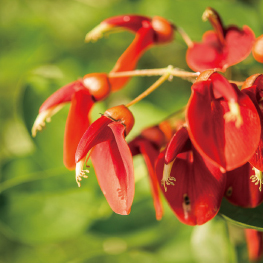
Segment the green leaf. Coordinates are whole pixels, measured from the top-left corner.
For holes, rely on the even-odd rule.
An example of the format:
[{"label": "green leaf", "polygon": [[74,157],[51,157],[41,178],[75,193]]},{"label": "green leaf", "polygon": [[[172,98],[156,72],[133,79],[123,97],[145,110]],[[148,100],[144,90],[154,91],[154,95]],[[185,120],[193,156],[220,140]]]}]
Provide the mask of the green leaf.
[{"label": "green leaf", "polygon": [[226,199],[223,199],[219,213],[227,220],[234,224],[244,228],[252,228],[261,231],[263,231],[263,204],[255,208],[244,208],[230,204]]}]

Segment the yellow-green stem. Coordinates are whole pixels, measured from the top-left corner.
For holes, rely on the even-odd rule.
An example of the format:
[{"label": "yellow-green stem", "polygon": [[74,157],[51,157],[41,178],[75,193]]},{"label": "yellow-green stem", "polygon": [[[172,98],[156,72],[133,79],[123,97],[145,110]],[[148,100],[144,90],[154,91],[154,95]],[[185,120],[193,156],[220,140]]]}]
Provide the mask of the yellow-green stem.
[{"label": "yellow-green stem", "polygon": [[151,93],[156,89],[170,77],[171,75],[172,66],[170,66],[166,69],[166,73],[162,76],[152,85],[146,90],[136,98],[129,103],[125,105],[127,106],[125,107],[129,107],[133,105],[141,100],[147,96]]}]

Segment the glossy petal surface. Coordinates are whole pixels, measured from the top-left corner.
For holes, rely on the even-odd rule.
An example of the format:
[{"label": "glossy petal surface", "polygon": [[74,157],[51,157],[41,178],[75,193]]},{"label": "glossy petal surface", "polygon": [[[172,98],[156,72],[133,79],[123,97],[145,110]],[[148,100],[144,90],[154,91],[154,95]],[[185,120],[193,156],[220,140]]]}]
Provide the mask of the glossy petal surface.
[{"label": "glossy petal surface", "polygon": [[227,180],[226,187],[225,196],[229,201],[235,205],[251,208],[258,206],[263,200],[263,192],[259,190],[259,185],[255,185],[254,181],[253,183],[250,177],[256,173],[252,168],[253,168],[248,162],[246,164],[238,168],[231,171],[227,172]]},{"label": "glossy petal surface", "polygon": [[211,89],[209,81],[200,81],[193,85],[193,91],[188,106],[186,117],[189,128],[189,135],[192,142],[196,148],[203,156],[208,158],[219,166],[227,170],[232,170],[246,163],[253,155],[258,145],[261,133],[260,120],[256,108],[248,96],[238,91],[238,102],[243,123],[240,127],[236,127],[235,122],[231,121],[226,122],[224,116],[229,110],[228,103],[222,98],[215,99]]},{"label": "glossy petal surface", "polygon": [[65,166],[69,169],[75,169],[75,153],[79,142],[84,133],[89,125],[89,113],[94,103],[88,90],[80,90],[76,92],[73,96],[66,124],[64,139],[64,162]]},{"label": "glossy petal surface", "polygon": [[48,98],[41,106],[39,110],[39,112],[41,112],[48,109],[52,107],[63,103],[70,102],[74,93],[77,91],[85,88],[82,83],[82,81],[75,81],[71,83],[70,83],[59,89]]},{"label": "glossy petal surface", "polygon": [[159,151],[151,142],[144,138],[136,138],[128,144],[131,150],[133,156],[141,153],[145,161],[149,175],[150,182],[152,195],[153,196],[154,206],[156,214],[156,219],[159,220],[161,219],[163,214],[163,210],[160,197],[160,193],[159,186],[155,171],[155,161],[156,161],[159,154]]},{"label": "glossy petal surface", "polygon": [[[154,42],[154,32],[149,23],[147,26],[141,28],[137,33],[134,40],[121,56],[116,63],[114,67],[111,72],[115,72],[128,71],[135,69],[136,66],[138,61],[142,55]],[[127,82],[130,78],[129,77],[125,77],[111,78],[110,76],[110,83],[113,91],[116,91],[122,88]]]},{"label": "glossy petal surface", "polygon": [[106,198],[110,206],[115,213],[125,215],[129,214],[134,195],[134,180],[132,156],[128,146],[124,138],[124,133],[125,127],[119,123],[115,122],[108,125],[112,132],[110,139],[100,143],[93,148],[91,155],[92,162],[94,166],[95,172],[102,191]]},{"label": "glossy petal surface", "polygon": [[194,45],[188,49],[186,57],[187,63],[190,68],[195,71],[203,71],[209,69],[216,69],[220,70],[225,71],[226,68],[236,64],[242,61],[248,56],[251,51],[255,38],[253,31],[248,27],[244,26],[242,30],[235,27],[229,27],[225,32],[225,42],[223,45],[219,40],[217,34],[213,31],[207,31],[203,36],[201,43],[194,43]]},{"label": "glossy petal surface", "polygon": [[[170,206],[180,221],[189,225],[200,225],[205,223],[216,215],[219,209],[223,195],[225,186],[225,176],[221,174],[220,170],[201,157],[196,150],[195,150],[182,154],[178,155],[173,164],[171,172],[171,176],[175,178],[174,185],[168,185],[166,192],[162,186],[161,188],[164,195]],[[156,172],[160,186],[163,175],[164,161],[164,153],[161,153],[158,158],[156,165]]]}]

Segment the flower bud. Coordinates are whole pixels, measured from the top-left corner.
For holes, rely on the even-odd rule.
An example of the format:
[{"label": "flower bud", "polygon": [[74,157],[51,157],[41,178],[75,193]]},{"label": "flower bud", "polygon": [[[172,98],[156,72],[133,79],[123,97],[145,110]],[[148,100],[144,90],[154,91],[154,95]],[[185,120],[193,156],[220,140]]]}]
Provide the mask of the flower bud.
[{"label": "flower bud", "polygon": [[108,77],[106,73],[90,73],[92,74],[88,74],[83,77],[83,85],[88,89],[90,93],[96,101],[100,101],[106,98],[109,94],[111,90],[111,88]]},{"label": "flower bud", "polygon": [[125,135],[127,136],[132,128],[134,124],[134,117],[130,110],[125,106],[124,105],[120,105],[111,108],[105,111],[104,115],[109,118],[115,121],[119,121],[120,122],[126,127],[125,131]]},{"label": "flower bud", "polygon": [[252,48],[252,52],[253,56],[257,62],[263,63],[263,35],[262,35],[258,37],[255,42]]},{"label": "flower bud", "polygon": [[175,26],[169,22],[165,19],[161,17],[157,16],[156,16],[152,18],[152,22],[151,23],[153,28],[155,32],[155,43],[167,43],[172,41],[173,39]]}]

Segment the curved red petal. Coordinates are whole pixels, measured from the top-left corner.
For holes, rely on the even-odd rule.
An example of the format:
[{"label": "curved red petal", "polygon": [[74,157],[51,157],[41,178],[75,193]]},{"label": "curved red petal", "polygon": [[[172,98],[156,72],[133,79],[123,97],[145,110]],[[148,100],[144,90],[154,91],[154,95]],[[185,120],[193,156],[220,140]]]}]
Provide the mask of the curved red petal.
[{"label": "curved red petal", "polygon": [[[234,121],[225,122],[224,116],[229,110],[228,103],[222,99],[214,99],[211,94],[210,85],[208,81],[194,83],[193,87],[198,85],[198,89],[193,88],[193,92],[190,98],[186,115],[186,119],[189,127],[189,135],[192,142],[196,148],[203,156],[208,158],[215,164],[227,170],[232,170],[246,163],[253,155],[258,146],[261,130],[259,117],[256,109],[254,105],[247,95],[238,92],[238,103],[240,108],[240,112],[244,124],[237,128]],[[198,91],[202,89],[202,93]]]},{"label": "curved red petal", "polygon": [[[142,55],[154,42],[154,31],[150,24],[146,27],[142,27],[137,33],[134,40],[121,56],[116,63],[114,67],[111,72],[112,73],[116,72],[127,71],[135,69],[136,66],[139,59]],[[112,90],[112,91],[116,91],[120,89],[126,84],[129,79],[129,77],[120,77],[116,78],[112,77],[109,77],[110,82]]]},{"label": "curved red petal", "polygon": [[[195,149],[193,152],[189,152],[186,154],[178,155],[173,164],[170,176],[175,178],[174,185],[167,185],[167,190],[166,192],[162,186],[161,188],[166,199],[180,221],[189,225],[200,225],[205,223],[212,218],[218,213],[224,192],[225,186],[225,175],[221,173],[219,169],[214,166],[209,162],[201,157]],[[161,153],[158,158],[156,165],[156,173],[160,185],[162,180],[164,164],[164,153]]]},{"label": "curved red petal", "polygon": [[255,40],[255,36],[252,30],[248,26],[244,26],[242,31],[236,27],[230,27],[225,30],[225,43],[226,44],[222,45],[217,36],[216,32],[212,31],[207,31],[203,36],[201,43],[196,43],[191,47],[188,48],[186,56],[186,60],[188,65],[192,70],[197,71],[203,71],[209,69],[216,69],[224,71],[228,67],[236,64],[240,62],[246,58],[250,53],[252,49]]},{"label": "curved red petal", "polygon": [[124,15],[120,16],[115,16],[107,19],[100,23],[105,23],[112,26],[117,27],[125,28],[134,32],[136,32],[143,26],[143,22],[146,21],[150,22],[151,20],[151,18],[145,16],[135,15]]},{"label": "curved red petal", "polygon": [[226,41],[227,56],[225,61],[224,63],[224,67],[228,67],[230,66],[238,63],[245,59],[250,53],[252,49],[255,40],[255,36],[253,31],[247,26],[243,26],[243,29],[241,30],[236,27],[229,27],[226,31],[225,39]]},{"label": "curved red petal", "polygon": [[128,146],[124,138],[124,133],[125,127],[119,123],[115,122],[108,125],[109,126],[114,136],[111,140],[100,143],[93,148],[91,155],[92,162],[102,191],[106,198],[110,206],[115,213],[126,215],[130,213],[130,209],[133,201],[134,193],[134,178],[132,156]]},{"label": "curved red petal", "polygon": [[75,92],[82,89],[87,89],[83,86],[82,81],[78,80],[68,84],[63,87],[59,89],[48,98],[41,106],[39,110],[39,113],[52,107],[56,105],[58,105],[62,103],[70,102]]},{"label": "curved red petal", "polygon": [[163,214],[163,210],[160,197],[160,191],[158,182],[155,171],[155,161],[156,161],[159,154],[159,150],[155,147],[154,148],[153,144],[146,139],[142,138],[135,138],[134,140],[129,143],[129,146],[132,151],[133,156],[139,153],[141,153],[145,161],[149,175],[150,182],[152,195],[156,214],[156,218],[157,220],[161,220]]},{"label": "curved red petal", "polygon": [[104,116],[101,116],[101,117],[91,124],[83,135],[79,142],[75,155],[75,163],[76,163],[82,159],[91,149],[93,147],[99,143],[108,140],[112,138],[112,133],[108,126],[111,122],[114,122],[112,120]]},{"label": "curved red petal", "polygon": [[255,171],[252,168],[254,167],[247,163],[246,164],[236,169],[227,172],[227,180],[225,193],[225,197],[232,203],[239,206],[252,208],[258,206],[263,200],[263,193],[259,189],[259,184],[257,185],[251,180],[251,176],[255,175]]},{"label": "curved red petal", "polygon": [[69,169],[75,169],[75,153],[79,142],[84,133],[89,125],[89,113],[94,103],[92,99],[90,94],[87,89],[83,90],[80,90],[75,93],[72,98],[68,116],[66,123],[64,138],[64,162],[65,166]]},{"label": "curved red petal", "polygon": [[177,131],[172,138],[169,143],[166,149],[165,156],[165,163],[167,164],[171,162],[175,159],[178,154],[184,151],[188,151],[191,146],[191,144],[187,143],[189,141],[189,137],[187,129],[184,127],[183,127]]}]

